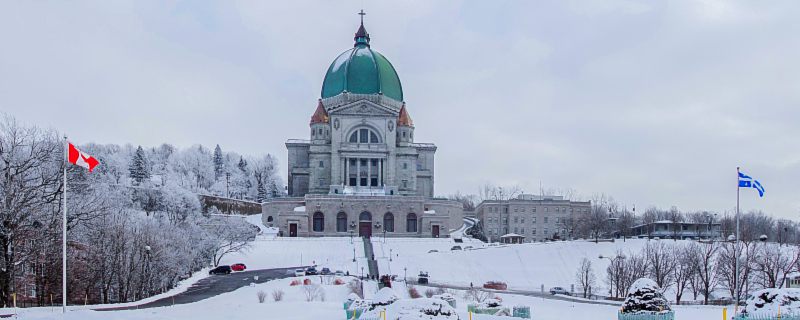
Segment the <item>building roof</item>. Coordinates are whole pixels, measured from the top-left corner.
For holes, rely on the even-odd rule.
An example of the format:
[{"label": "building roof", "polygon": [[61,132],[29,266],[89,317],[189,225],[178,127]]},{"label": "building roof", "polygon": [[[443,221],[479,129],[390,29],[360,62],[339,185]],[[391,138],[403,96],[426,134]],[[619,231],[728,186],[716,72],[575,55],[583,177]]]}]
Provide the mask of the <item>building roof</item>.
[{"label": "building roof", "polygon": [[314,113],[311,118],[310,123],[310,124],[327,123],[329,122],[329,116],[322,103],[321,98],[318,103],[318,105]]},{"label": "building roof", "polygon": [[345,92],[364,94],[380,94],[398,101],[403,101],[403,94],[400,80],[392,64],[382,55],[370,47],[370,38],[362,22],[356,34],[354,47],[342,53],[333,61],[328,69],[324,79],[321,94],[321,98],[329,98]]},{"label": "building roof", "polygon": [[404,126],[413,127],[413,121],[410,116],[406,108],[404,103],[399,112],[397,125],[400,126]]}]

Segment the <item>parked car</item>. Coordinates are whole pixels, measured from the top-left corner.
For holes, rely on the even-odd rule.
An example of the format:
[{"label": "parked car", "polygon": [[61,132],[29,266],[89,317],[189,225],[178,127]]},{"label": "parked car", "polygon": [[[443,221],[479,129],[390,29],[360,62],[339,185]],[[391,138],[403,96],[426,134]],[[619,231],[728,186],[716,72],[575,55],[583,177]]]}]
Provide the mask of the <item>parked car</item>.
[{"label": "parked car", "polygon": [[246,265],[242,263],[237,263],[230,266],[233,272],[234,271],[243,271],[246,269]]},{"label": "parked car", "polygon": [[420,272],[418,276],[418,284],[428,284],[429,282],[429,276],[427,272]]},{"label": "parked car", "polygon": [[550,293],[553,295],[559,294],[564,295],[570,295],[570,292],[561,287],[553,287],[551,288],[550,289]]},{"label": "parked car", "polygon": [[221,265],[209,271],[209,275],[229,274],[233,271],[232,270],[230,266],[226,265]]},{"label": "parked car", "polygon": [[471,246],[467,246],[463,248],[465,249],[463,250],[470,250],[474,248]]},{"label": "parked car", "polygon": [[487,289],[502,290],[507,290],[507,284],[503,282],[497,281],[489,281],[484,284],[483,287]]},{"label": "parked car", "polygon": [[296,269],[294,272],[294,276],[305,276],[306,274],[305,270],[301,269]]},{"label": "parked car", "polygon": [[331,274],[331,270],[329,268],[325,267],[321,269],[320,274],[323,275],[329,275]]},{"label": "parked car", "polygon": [[428,253],[436,253],[439,251],[434,249],[433,250],[429,250]]},{"label": "parked car", "polygon": [[451,246],[451,251],[462,250],[462,247],[460,246],[453,246],[452,248]]},{"label": "parked car", "polygon": [[344,276],[345,274],[344,272],[340,270],[336,270],[334,273],[335,276]]},{"label": "parked car", "polygon": [[317,275],[318,273],[318,272],[315,267],[310,267],[306,269],[305,272],[306,275]]}]

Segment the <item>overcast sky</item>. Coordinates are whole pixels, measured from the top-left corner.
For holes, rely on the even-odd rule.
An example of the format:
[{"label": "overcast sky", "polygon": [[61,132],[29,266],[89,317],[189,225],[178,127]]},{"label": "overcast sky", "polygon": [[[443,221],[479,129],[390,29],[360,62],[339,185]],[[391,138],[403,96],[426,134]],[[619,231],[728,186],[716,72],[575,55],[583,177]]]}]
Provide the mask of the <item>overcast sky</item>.
[{"label": "overcast sky", "polygon": [[285,173],[285,139],[308,138],[308,121],[315,108],[326,68],[339,53],[351,47],[361,7],[367,11],[365,22],[373,48],[386,55],[399,73],[410,114],[415,121],[417,142],[436,142],[436,194],[477,193],[479,184],[516,185],[536,194],[540,182],[547,188],[572,188],[584,196],[604,192],[638,211],[650,205],[695,210],[733,211],[736,201],[736,166],[761,181],[768,191],[761,200],[755,190],[742,190],[742,210],[760,209],[782,217],[800,220],[800,1],[429,1],[359,1],[129,1],[3,1],[0,5],[0,109],[27,123],[51,127],[67,133],[75,143],[98,142],[152,146],[165,142],[184,147],[199,143],[251,155],[275,153]]}]

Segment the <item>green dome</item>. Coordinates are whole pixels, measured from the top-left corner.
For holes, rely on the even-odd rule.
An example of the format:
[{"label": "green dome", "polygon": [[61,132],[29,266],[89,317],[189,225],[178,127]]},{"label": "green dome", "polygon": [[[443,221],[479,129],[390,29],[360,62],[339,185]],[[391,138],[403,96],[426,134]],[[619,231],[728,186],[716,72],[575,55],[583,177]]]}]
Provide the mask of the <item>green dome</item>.
[{"label": "green dome", "polygon": [[364,94],[377,94],[381,93],[386,96],[399,101],[403,101],[402,87],[398,76],[392,64],[381,54],[370,48],[368,35],[362,24],[356,34],[354,47],[342,53],[332,62],[325,76],[321,92],[322,98],[332,97],[346,91],[351,93]]}]

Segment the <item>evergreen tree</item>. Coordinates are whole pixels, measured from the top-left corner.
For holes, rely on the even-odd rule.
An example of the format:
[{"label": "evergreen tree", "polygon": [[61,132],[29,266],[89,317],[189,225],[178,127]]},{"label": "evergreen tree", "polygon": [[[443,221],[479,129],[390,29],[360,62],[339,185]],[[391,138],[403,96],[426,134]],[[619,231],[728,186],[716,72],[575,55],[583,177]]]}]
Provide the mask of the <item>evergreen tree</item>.
[{"label": "evergreen tree", "polygon": [[254,174],[257,184],[257,193],[256,200],[259,202],[263,202],[267,199],[268,195],[267,194],[267,190],[263,182],[262,177],[262,172],[258,171],[255,171]]},{"label": "evergreen tree", "polygon": [[145,153],[142,147],[139,146],[133,156],[129,169],[130,177],[138,183],[140,183],[150,178],[150,173],[148,161]]},{"label": "evergreen tree", "polygon": [[247,161],[242,158],[244,157],[240,156],[240,160],[238,164],[238,167],[241,171],[246,173],[247,171]]},{"label": "evergreen tree", "polygon": [[218,180],[223,175],[224,171],[224,165],[225,165],[223,157],[222,151],[219,145],[217,144],[214,151],[213,158],[214,167],[215,175],[215,179]]}]

